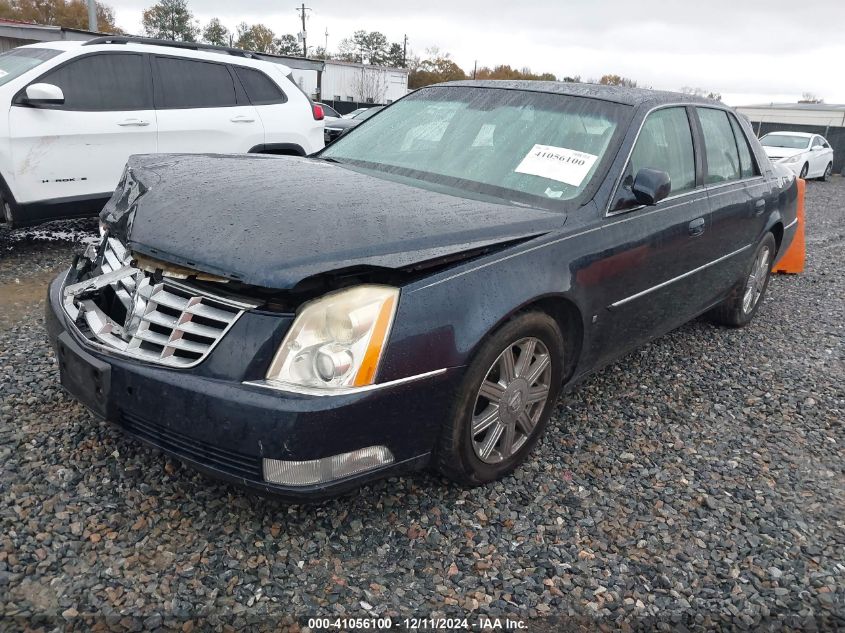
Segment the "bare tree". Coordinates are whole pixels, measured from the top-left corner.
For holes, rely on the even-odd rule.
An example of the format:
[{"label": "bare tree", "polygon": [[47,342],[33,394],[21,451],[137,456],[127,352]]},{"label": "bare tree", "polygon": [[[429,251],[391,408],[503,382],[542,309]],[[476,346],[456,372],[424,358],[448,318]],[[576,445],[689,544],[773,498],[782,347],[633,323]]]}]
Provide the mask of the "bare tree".
[{"label": "bare tree", "polygon": [[824,103],[824,99],[815,94],[811,92],[804,92],[799,102],[800,103],[819,104]]},{"label": "bare tree", "polygon": [[387,84],[386,71],[381,69],[368,67],[365,66],[360,69],[360,73],[353,84],[354,89],[359,98],[359,102],[380,104],[384,102],[387,90]]}]

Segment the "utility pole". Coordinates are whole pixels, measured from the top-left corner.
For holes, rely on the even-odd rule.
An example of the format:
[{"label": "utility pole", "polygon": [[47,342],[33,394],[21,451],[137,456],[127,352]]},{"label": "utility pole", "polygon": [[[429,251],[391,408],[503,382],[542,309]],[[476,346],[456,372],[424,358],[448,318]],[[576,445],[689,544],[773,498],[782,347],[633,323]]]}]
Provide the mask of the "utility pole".
[{"label": "utility pole", "polygon": [[403,68],[407,68],[407,50],[408,38],[407,34],[404,35],[403,46]]},{"label": "utility pole", "polygon": [[329,33],[327,28],[326,27],[325,34],[325,39],[324,54],[328,59],[328,41]]},{"label": "utility pole", "polygon": [[95,0],[87,0],[88,16],[88,27],[89,31],[96,32],[98,31],[98,24],[97,19],[96,4]]},{"label": "utility pole", "polygon": [[474,63],[474,67],[472,77],[474,81],[476,79],[477,67],[477,60],[475,60]]},{"label": "utility pole", "polygon": [[311,11],[311,8],[307,7],[303,3],[300,8],[297,8],[296,11],[300,13],[301,20],[302,24],[302,31],[303,57],[307,57],[306,25],[306,21],[307,11]]}]

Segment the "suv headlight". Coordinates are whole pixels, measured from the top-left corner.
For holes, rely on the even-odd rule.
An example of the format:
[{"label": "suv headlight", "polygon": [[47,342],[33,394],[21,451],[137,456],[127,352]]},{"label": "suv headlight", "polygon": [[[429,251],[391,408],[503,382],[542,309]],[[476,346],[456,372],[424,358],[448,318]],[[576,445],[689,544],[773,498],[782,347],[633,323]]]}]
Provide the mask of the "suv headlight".
[{"label": "suv headlight", "polygon": [[331,293],[304,305],[299,312],[273,360],[267,374],[267,380],[283,385],[300,386],[330,390],[371,385],[374,381],[378,367],[391,327],[398,301],[399,289],[381,285],[363,285]]}]

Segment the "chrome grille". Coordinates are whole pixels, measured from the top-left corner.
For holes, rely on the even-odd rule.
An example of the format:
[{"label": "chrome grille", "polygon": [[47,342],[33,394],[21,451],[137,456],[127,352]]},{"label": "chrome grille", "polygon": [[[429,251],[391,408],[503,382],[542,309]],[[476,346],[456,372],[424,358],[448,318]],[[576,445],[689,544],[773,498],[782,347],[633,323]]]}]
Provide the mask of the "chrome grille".
[{"label": "chrome grille", "polygon": [[[188,283],[165,278],[156,282],[151,274],[131,266],[131,255],[117,239],[108,238],[100,263],[100,274],[82,282],[65,286],[63,301],[65,311],[89,340],[127,356],[173,367],[190,367],[202,361],[242,314],[254,305],[211,294],[193,287]],[[102,296],[111,291],[121,307]]]}]

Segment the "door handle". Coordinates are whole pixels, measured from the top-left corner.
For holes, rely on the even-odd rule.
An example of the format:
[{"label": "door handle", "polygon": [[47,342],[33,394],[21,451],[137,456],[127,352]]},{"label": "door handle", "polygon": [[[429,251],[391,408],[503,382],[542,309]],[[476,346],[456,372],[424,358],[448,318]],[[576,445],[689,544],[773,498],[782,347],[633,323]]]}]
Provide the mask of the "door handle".
[{"label": "door handle", "polygon": [[255,119],[242,115],[231,117],[230,121],[237,123],[250,123],[255,121]]},{"label": "door handle", "polygon": [[703,217],[701,218],[697,218],[690,222],[688,226],[688,231],[690,236],[699,236],[703,234],[705,230],[705,221]]},{"label": "door handle", "polygon": [[764,212],[766,204],[765,199],[762,198],[755,201],[754,206],[755,215],[759,215]]},{"label": "door handle", "polygon": [[151,122],[145,120],[134,118],[129,118],[131,119],[126,119],[117,123],[119,126],[126,127],[132,126],[139,127],[144,127],[148,126]]}]

